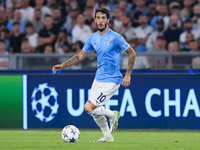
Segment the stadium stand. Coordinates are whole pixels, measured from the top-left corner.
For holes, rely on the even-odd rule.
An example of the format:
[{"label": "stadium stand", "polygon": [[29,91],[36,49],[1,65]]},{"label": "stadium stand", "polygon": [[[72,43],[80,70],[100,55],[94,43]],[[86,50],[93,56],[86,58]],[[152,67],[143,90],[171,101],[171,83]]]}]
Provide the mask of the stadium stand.
[{"label": "stadium stand", "polygon": [[[11,69],[18,70],[30,70],[49,69],[50,67],[41,66],[37,67],[40,58],[47,60],[47,55],[52,61],[45,61],[44,65],[49,66],[53,66],[55,62],[59,62],[72,56],[78,52],[88,37],[93,33],[97,31],[94,20],[94,12],[97,7],[106,7],[110,12],[110,20],[109,27],[119,33],[123,35],[127,42],[134,47],[136,52],[140,56],[136,60],[136,64],[135,69],[200,69],[200,61],[198,61],[200,57],[200,0],[111,0],[2,0],[0,3],[0,41],[1,47],[0,54],[0,70],[7,70]],[[94,51],[81,66],[67,69],[96,69],[96,59]],[[125,52],[123,55],[121,69],[126,68],[127,60]],[[51,52],[47,52],[44,48],[49,48]]]}]

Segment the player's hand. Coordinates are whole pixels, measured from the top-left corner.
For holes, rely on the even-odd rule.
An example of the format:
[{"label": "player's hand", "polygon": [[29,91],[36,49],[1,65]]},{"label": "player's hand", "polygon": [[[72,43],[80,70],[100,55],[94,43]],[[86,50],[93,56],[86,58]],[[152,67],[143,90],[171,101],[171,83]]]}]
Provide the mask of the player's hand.
[{"label": "player's hand", "polygon": [[62,65],[55,65],[52,69],[52,70],[54,74],[58,71],[62,69],[63,69]]},{"label": "player's hand", "polygon": [[122,86],[126,87],[130,85],[131,75],[125,75],[123,81]]}]

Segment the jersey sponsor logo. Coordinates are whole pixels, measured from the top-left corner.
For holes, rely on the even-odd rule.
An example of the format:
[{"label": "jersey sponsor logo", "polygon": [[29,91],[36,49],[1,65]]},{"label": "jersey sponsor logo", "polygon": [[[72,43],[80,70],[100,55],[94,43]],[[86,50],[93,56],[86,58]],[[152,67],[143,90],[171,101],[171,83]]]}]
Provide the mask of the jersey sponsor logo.
[{"label": "jersey sponsor logo", "polygon": [[108,47],[111,41],[106,41],[107,45]]},{"label": "jersey sponsor logo", "polygon": [[124,38],[124,42],[123,46],[125,46],[127,43]]},{"label": "jersey sponsor logo", "polygon": [[124,43],[127,43],[125,39],[124,38]]}]

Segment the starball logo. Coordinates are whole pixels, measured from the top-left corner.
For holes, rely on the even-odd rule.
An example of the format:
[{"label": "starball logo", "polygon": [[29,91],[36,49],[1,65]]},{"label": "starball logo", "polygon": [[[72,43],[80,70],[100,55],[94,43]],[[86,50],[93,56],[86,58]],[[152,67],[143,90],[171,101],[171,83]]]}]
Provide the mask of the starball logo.
[{"label": "starball logo", "polygon": [[40,84],[36,87],[34,89],[32,93],[31,99],[32,99],[31,105],[32,107],[32,111],[36,112],[35,113],[35,117],[39,119],[42,122],[48,122],[52,120],[53,120],[58,111],[59,106],[57,98],[58,96],[58,94],[54,87],[48,86],[48,83],[42,83],[44,84]]}]

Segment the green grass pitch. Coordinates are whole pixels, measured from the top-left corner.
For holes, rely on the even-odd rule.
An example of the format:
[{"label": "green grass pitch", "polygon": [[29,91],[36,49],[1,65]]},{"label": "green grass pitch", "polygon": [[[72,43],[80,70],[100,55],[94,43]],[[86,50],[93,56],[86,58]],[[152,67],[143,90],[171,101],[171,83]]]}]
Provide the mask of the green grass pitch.
[{"label": "green grass pitch", "polygon": [[94,143],[91,141],[101,138],[103,134],[98,130],[80,130],[80,138],[77,143],[65,143],[61,138],[61,129],[35,130],[7,130],[0,129],[0,150],[200,150],[200,132],[196,130],[118,130],[112,134],[116,140],[112,143]]}]

